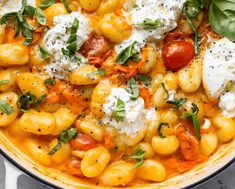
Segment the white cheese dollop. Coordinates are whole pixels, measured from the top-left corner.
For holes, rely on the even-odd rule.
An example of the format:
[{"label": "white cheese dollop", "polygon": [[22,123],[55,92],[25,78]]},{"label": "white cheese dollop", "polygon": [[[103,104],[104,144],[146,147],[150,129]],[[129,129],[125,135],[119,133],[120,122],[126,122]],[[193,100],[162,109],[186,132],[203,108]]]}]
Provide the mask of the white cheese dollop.
[{"label": "white cheese dollop", "polygon": [[222,110],[223,115],[231,117],[235,116],[235,104],[234,100],[235,96],[235,92],[233,90],[230,92],[225,92],[228,84],[235,83],[235,43],[232,42],[225,38],[212,42],[211,46],[206,50],[204,59],[203,64],[203,85],[206,92],[209,97],[214,98],[220,99],[219,105]]},{"label": "white cheese dollop", "polygon": [[[107,98],[107,103],[103,105],[103,110],[105,114],[102,120],[103,122],[104,123],[108,125],[116,128],[120,134],[125,134],[129,136],[134,136],[139,132],[146,129],[149,122],[150,122],[155,119],[154,118],[156,113],[154,109],[145,109],[145,105],[144,100],[140,97],[135,100],[130,99],[131,94],[127,92],[124,88],[113,88],[110,94]],[[121,121],[117,122],[112,116],[112,111],[115,109],[117,100],[118,98],[124,102],[125,104],[125,117],[123,121]]]},{"label": "white cheese dollop", "polygon": [[45,65],[44,69],[50,76],[55,77],[61,79],[67,79],[67,74],[81,66],[79,65],[87,62],[86,61],[85,59],[80,53],[76,53],[77,58],[78,56],[82,60],[78,63],[76,60],[75,62],[71,61],[69,57],[64,55],[63,54],[61,50],[63,48],[67,49],[66,48],[68,44],[67,42],[70,36],[70,28],[71,28],[75,18],[79,19],[79,25],[76,35],[77,33],[77,46],[80,47],[88,38],[89,32],[90,34],[89,22],[87,18],[79,12],[73,12],[73,13],[54,17],[54,27],[49,30],[46,34],[43,39],[43,45],[44,47],[49,53],[52,57],[49,64]]},{"label": "white cheese dollop", "polygon": [[[0,0],[0,16],[1,16],[7,13],[13,12],[17,12],[21,9],[22,5],[22,0]],[[29,5],[33,7],[37,6],[36,5],[36,1],[34,0],[27,0],[27,5]]]},{"label": "white cheese dollop", "polygon": [[[165,37],[167,33],[177,27],[177,21],[181,13],[185,0],[137,0],[133,1],[133,0],[126,3],[126,7],[133,7],[127,13],[127,15],[131,15],[133,29],[131,37],[120,44],[116,45],[116,50],[118,53],[125,48],[135,41],[137,42],[137,49],[141,48],[148,42],[155,42],[161,40]],[[145,19],[158,20],[160,21],[161,25],[159,28],[143,28],[136,25],[140,23],[143,23]]]}]

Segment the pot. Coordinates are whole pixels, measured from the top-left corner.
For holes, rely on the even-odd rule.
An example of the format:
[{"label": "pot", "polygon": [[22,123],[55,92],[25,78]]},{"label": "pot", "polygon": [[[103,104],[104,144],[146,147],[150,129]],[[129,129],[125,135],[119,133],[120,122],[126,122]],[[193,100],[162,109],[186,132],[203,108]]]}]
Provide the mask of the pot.
[{"label": "pot", "polygon": [[[36,162],[18,149],[8,140],[4,133],[0,131],[0,152],[3,156],[17,167],[22,171],[42,183],[53,188],[80,189],[111,189],[111,187],[105,187],[92,185],[85,180],[66,175],[55,169],[46,167]],[[161,183],[141,184],[126,187],[126,189],[138,188],[149,189],[172,189],[191,188],[211,178],[233,163],[235,159],[235,139],[228,143],[220,146],[214,154],[205,162],[199,165],[193,169],[187,172],[177,176],[168,179]],[[13,180],[14,176],[17,176],[17,173],[11,172],[10,178],[7,178],[6,183],[9,182],[13,184]],[[12,189],[12,185],[6,188]]]}]

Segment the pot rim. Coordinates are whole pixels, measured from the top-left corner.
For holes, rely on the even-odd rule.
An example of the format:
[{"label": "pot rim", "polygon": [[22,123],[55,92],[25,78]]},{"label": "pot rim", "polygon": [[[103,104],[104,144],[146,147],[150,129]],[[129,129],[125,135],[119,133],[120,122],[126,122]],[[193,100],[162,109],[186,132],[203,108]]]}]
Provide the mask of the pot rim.
[{"label": "pot rim", "polygon": [[[0,154],[5,158],[17,168],[21,170],[24,173],[42,184],[43,184],[49,187],[57,189],[65,189],[48,181],[42,178],[41,178],[19,164],[14,158],[7,154],[4,150],[0,148]],[[217,170],[214,172],[196,182],[184,187],[184,188],[181,189],[190,189],[194,187],[198,186],[210,180],[216,176],[231,165],[235,162],[235,157],[233,157],[233,158]]]}]

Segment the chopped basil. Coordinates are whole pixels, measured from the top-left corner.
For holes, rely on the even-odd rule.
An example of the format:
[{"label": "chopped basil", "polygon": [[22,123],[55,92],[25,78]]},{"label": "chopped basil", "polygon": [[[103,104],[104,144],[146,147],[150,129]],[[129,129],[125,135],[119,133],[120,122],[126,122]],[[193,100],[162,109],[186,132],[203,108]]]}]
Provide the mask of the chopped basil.
[{"label": "chopped basil", "polygon": [[25,13],[31,17],[32,18],[35,14],[35,10],[37,10],[33,7],[28,5],[25,7]]},{"label": "chopped basil", "polygon": [[40,5],[39,6],[39,7],[45,9],[43,8],[47,8],[52,5],[55,4],[55,0],[42,0]]},{"label": "chopped basil", "polygon": [[139,90],[138,85],[134,78],[132,78],[127,82],[127,86],[126,90],[133,95],[130,96],[131,99],[136,99],[138,98],[140,94]]},{"label": "chopped basil", "polygon": [[125,108],[125,104],[122,100],[118,98],[117,100],[115,109],[112,110],[112,115],[113,117],[117,122],[122,121],[125,119],[126,115]]},{"label": "chopped basil", "polygon": [[102,68],[89,74],[87,74],[87,77],[91,78],[89,79],[94,79],[94,75],[95,76],[98,74],[103,77],[104,75],[105,77],[106,72],[104,68]]},{"label": "chopped basil", "polygon": [[165,138],[166,137],[162,134],[161,130],[163,126],[165,126],[169,127],[169,123],[163,122],[159,124],[158,129],[158,134],[161,138]]},{"label": "chopped basil", "polygon": [[134,42],[129,46],[120,52],[118,56],[116,57],[116,61],[117,63],[122,65],[124,64],[130,59],[136,62],[140,60],[139,55],[139,53],[135,48],[136,41]]},{"label": "chopped basil", "polygon": [[141,27],[148,28],[158,28],[162,26],[162,24],[160,20],[159,19],[155,20],[149,19],[148,18],[146,19],[141,23],[137,23],[136,25]]},{"label": "chopped basil", "polygon": [[74,127],[70,127],[69,129],[65,130],[61,133],[60,134],[58,137],[58,142],[56,146],[47,154],[49,155],[53,155],[61,148],[62,144],[63,143],[67,143],[73,138],[75,139],[77,136],[78,132],[76,128]]},{"label": "chopped basil", "polygon": [[67,42],[68,44],[66,48],[67,49],[63,48],[61,50],[63,54],[70,57],[72,61],[73,60],[76,61],[80,61],[80,58],[75,55],[75,52],[79,49],[77,45],[77,36],[76,34],[79,27],[79,21],[76,17],[73,22],[72,27],[70,29],[70,36]]},{"label": "chopped basil", "polygon": [[200,39],[198,31],[196,27],[193,22],[193,21],[197,19],[199,14],[203,9],[203,6],[200,1],[196,0],[187,0],[184,5],[183,11],[186,17],[186,18],[190,25],[195,35],[194,41],[195,53],[198,55],[200,52]]},{"label": "chopped basil", "polygon": [[39,45],[38,46],[40,53],[42,59],[48,59],[50,56],[47,50]]},{"label": "chopped basil", "polygon": [[163,89],[167,95],[166,99],[168,99],[170,95],[169,94],[168,89],[167,91],[166,87],[164,83],[161,83],[161,85]]},{"label": "chopped basil", "polygon": [[197,115],[199,110],[196,104],[192,103],[192,108],[191,106],[192,112],[187,112],[183,114],[182,118],[186,118],[193,123],[195,131],[196,131],[196,136],[199,140],[201,138],[200,133],[200,123]]},{"label": "chopped basil", "polygon": [[151,84],[152,78],[147,75],[136,75],[135,78],[137,81],[142,81],[146,86],[150,86]]},{"label": "chopped basil", "polygon": [[62,0],[63,3],[65,8],[69,14],[70,13],[72,12],[68,5],[68,4],[66,0]]},{"label": "chopped basil", "polygon": [[35,108],[44,101],[47,95],[45,94],[42,95],[42,96],[38,98],[34,105]]},{"label": "chopped basil", "polygon": [[188,99],[186,98],[182,98],[178,99],[174,99],[174,101],[167,101],[168,104],[174,105],[177,109],[181,107],[182,105],[186,103]]},{"label": "chopped basil", "polygon": [[45,14],[39,7],[36,7],[35,13],[38,23],[42,25],[45,25],[47,21]]},{"label": "chopped basil", "polygon": [[57,82],[53,79],[47,79],[43,82],[47,85],[53,85]]},{"label": "chopped basil", "polygon": [[26,112],[32,105],[35,109],[46,97],[46,94],[44,94],[40,97],[37,99],[35,95],[30,92],[26,92],[28,93],[25,93],[19,96],[18,103],[18,105],[21,111],[24,112]]},{"label": "chopped basil", "polygon": [[20,13],[23,13],[25,9],[27,2],[27,0],[22,0],[22,5],[20,11]]},{"label": "chopped basil", "polygon": [[9,104],[2,100],[0,100],[0,111],[1,111],[6,114],[9,115],[15,111],[14,108],[9,105]]},{"label": "chopped basil", "polygon": [[144,159],[144,154],[145,156],[146,152],[142,150],[142,149],[138,147],[132,155],[127,158],[134,159],[135,159],[136,163],[135,162],[134,168],[138,167],[139,166],[143,163]]},{"label": "chopped basil", "polygon": [[10,81],[10,80],[1,80],[0,82],[0,86],[6,85],[11,82]]}]

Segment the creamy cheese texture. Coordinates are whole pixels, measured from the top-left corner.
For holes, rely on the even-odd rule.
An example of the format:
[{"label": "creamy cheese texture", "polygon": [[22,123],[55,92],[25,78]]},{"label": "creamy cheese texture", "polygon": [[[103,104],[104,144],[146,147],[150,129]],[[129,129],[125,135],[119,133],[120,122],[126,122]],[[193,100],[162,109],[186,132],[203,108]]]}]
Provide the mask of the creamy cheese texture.
[{"label": "creamy cheese texture", "polygon": [[231,91],[226,92],[228,85],[231,85],[231,83],[235,83],[235,43],[232,42],[225,38],[212,42],[211,46],[207,49],[205,55],[203,63],[203,85],[206,92],[209,97],[220,99],[219,105],[222,111],[223,115],[231,117],[235,116],[235,100],[234,102],[235,94],[234,89],[231,89]]},{"label": "creamy cheese texture", "polygon": [[[104,123],[116,128],[120,134],[126,134],[130,136],[134,136],[139,132],[146,129],[148,123],[153,120],[156,117],[156,113],[154,109],[145,109],[145,105],[144,100],[140,97],[135,100],[130,99],[131,94],[127,92],[124,88],[113,88],[111,91],[110,95],[106,98],[107,103],[103,105],[103,110],[105,114],[102,120],[103,122]],[[116,107],[116,103],[118,99],[121,99],[125,104],[125,119],[122,121],[117,122],[112,116],[112,112],[115,108]]]},{"label": "creamy cheese texture", "polygon": [[[13,12],[17,12],[21,9],[22,5],[22,0],[0,0],[0,16],[7,13]],[[34,0],[27,0],[27,5],[29,5],[35,7],[36,5],[36,1]]]},{"label": "creamy cheese texture", "polygon": [[[137,47],[141,48],[148,42],[155,42],[161,40],[165,37],[167,33],[177,27],[177,21],[181,13],[185,0],[140,0],[132,1],[134,0],[129,1],[125,5],[127,9],[127,15],[131,15],[131,22],[133,29],[131,37],[120,44],[116,45],[116,50],[118,53],[125,48],[135,41],[137,42]],[[137,25],[143,23],[147,18],[154,21],[158,20],[161,24],[161,26],[156,28],[145,28]]]},{"label": "creamy cheese texture", "polygon": [[61,49],[66,48],[68,44],[67,42],[70,36],[70,29],[76,17],[79,21],[79,26],[77,32],[77,44],[78,48],[87,40],[90,32],[89,22],[87,18],[79,12],[72,12],[74,13],[54,17],[54,27],[47,31],[43,39],[43,46],[49,53],[52,57],[49,64],[45,65],[44,69],[50,76],[55,77],[59,79],[67,79],[67,75],[72,71],[78,68],[82,64],[86,63],[86,59],[79,53],[76,53],[76,56],[82,60],[78,62],[77,61],[73,61],[67,56],[62,53]]}]

